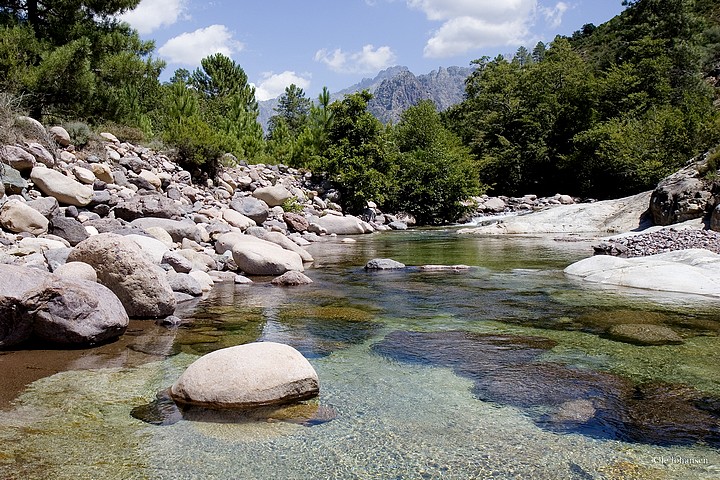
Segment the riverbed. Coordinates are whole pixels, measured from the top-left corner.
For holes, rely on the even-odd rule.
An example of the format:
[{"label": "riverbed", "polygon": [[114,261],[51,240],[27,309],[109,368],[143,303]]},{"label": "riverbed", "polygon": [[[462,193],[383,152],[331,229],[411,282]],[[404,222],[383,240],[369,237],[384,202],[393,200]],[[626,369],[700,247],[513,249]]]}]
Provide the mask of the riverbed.
[{"label": "riverbed", "polygon": [[[147,478],[151,479],[466,478],[661,478],[711,479],[720,477],[720,308],[706,298],[587,286],[565,277],[562,268],[591,254],[590,242],[546,237],[479,237],[439,229],[366,235],[349,244],[333,239],[310,246],[316,262],[305,272],[315,283],[293,288],[273,287],[264,278],[251,285],[217,285],[206,299],[182,306],[176,314],[188,322],[176,330],[160,327],[149,321],[133,321],[121,340],[92,349],[67,351],[21,350],[1,353],[0,478],[107,479]],[[154,402],[193,360],[209,351],[253,341],[275,341],[293,345],[309,359],[319,374],[322,395],[309,406],[323,413],[318,421],[251,420],[230,422],[226,417],[148,419],[136,413]],[[683,338],[681,345],[639,346],[607,338],[609,326],[629,323],[669,326]],[[409,266],[399,271],[367,272],[362,267],[376,257],[392,258]],[[470,266],[458,271],[424,271],[417,267],[429,264]]]}]

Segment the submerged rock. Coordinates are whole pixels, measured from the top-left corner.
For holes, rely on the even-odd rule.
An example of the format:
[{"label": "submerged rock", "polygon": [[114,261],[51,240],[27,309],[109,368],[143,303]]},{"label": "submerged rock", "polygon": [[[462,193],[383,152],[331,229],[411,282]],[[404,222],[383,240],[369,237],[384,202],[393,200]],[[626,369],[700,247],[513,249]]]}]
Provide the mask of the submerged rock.
[{"label": "submerged rock", "polygon": [[337,413],[334,408],[328,406],[320,405],[315,401],[298,403],[290,405],[256,407],[251,409],[217,409],[185,404],[177,405],[168,391],[163,391],[158,393],[155,400],[151,403],[133,408],[130,414],[135,418],[154,425],[161,425],[165,426],[174,424],[181,420],[209,423],[240,423],[281,421],[310,427],[331,421],[337,417]]},{"label": "submerged rock", "polygon": [[683,339],[674,331],[666,326],[647,324],[622,324],[613,326],[607,332],[610,339],[633,344],[650,346],[655,345],[664,345],[683,344]]},{"label": "submerged rock", "polygon": [[447,271],[454,272],[464,272],[470,270],[470,267],[466,265],[424,265],[419,267],[419,270],[425,272],[443,272]]},{"label": "submerged rock", "polygon": [[598,438],[663,445],[690,445],[700,441],[713,446],[720,446],[720,400],[682,385],[656,384],[633,385],[628,379],[609,373],[577,368],[541,360],[542,353],[554,346],[554,342],[544,338],[507,335],[485,335],[466,332],[407,332],[399,331],[388,334],[383,341],[373,346],[375,352],[395,360],[450,368],[457,374],[475,382],[473,392],[480,400],[523,408],[538,425],[553,431],[574,432]]},{"label": "submerged rock", "polygon": [[284,404],[316,397],[319,392],[319,382],[317,374],[311,364],[295,349],[287,345],[271,342],[258,342],[217,350],[202,357],[189,366],[171,388],[171,397],[181,403],[217,408],[242,408]]}]

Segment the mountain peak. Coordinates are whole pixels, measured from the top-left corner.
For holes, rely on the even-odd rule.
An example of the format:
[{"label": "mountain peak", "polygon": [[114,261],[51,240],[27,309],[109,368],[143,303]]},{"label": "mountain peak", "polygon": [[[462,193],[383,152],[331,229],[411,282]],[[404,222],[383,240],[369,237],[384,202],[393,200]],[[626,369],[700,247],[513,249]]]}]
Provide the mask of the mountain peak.
[{"label": "mountain peak", "polygon": [[[369,111],[384,123],[397,123],[405,110],[416,104],[421,100],[428,99],[432,100],[440,112],[463,100],[465,91],[465,80],[472,73],[473,68],[456,66],[446,67],[441,67],[426,74],[416,76],[405,66],[396,65],[381,71],[373,78],[365,78],[352,86],[331,94],[331,101],[342,100],[344,96],[363,90],[367,90],[374,94],[368,106]],[[271,116],[275,114],[274,109],[278,103],[277,98],[259,102],[260,112],[258,120],[265,130]]]}]

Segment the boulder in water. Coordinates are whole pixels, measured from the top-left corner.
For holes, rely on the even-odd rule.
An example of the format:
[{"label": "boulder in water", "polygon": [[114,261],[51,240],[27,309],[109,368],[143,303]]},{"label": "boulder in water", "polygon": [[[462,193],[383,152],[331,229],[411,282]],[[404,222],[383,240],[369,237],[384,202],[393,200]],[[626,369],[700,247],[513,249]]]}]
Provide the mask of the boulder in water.
[{"label": "boulder in water", "polygon": [[245,408],[281,404],[308,399],[317,396],[319,392],[319,382],[317,374],[311,364],[295,349],[287,345],[271,342],[257,342],[218,350],[202,357],[189,366],[171,388],[171,395],[177,402],[216,408]]}]

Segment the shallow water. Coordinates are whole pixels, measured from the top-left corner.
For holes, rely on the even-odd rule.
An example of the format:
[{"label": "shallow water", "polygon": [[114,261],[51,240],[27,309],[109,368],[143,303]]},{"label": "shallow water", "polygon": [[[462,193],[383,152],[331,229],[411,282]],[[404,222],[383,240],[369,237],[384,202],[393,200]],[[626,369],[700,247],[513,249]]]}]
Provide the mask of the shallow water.
[{"label": "shallow water", "polygon": [[[451,229],[363,236],[354,245],[334,241],[313,245],[314,267],[306,272],[316,283],[297,288],[279,288],[264,284],[216,287],[211,297],[179,313],[191,323],[174,331],[135,321],[121,342],[86,351],[67,352],[65,371],[34,380],[0,415],[0,478],[244,478],[578,478],[720,478],[720,339],[720,308],[700,297],[660,296],[623,289],[600,290],[565,279],[562,268],[589,254],[589,243],[525,238],[458,237]],[[255,340],[279,341],[295,346],[309,358],[321,377],[320,407],[332,413],[330,421],[303,424],[278,420],[241,422],[176,420],[155,426],[132,417],[131,411],[151,404],[199,354]],[[682,345],[641,347],[611,340],[604,334],[611,325],[644,322],[671,327],[685,339]],[[362,269],[367,259],[387,256],[412,266],[402,271],[368,273]],[[458,272],[423,272],[414,267],[426,264],[468,264],[471,270]],[[16,363],[34,352],[10,352],[0,356],[0,367],[29,368]]]}]

